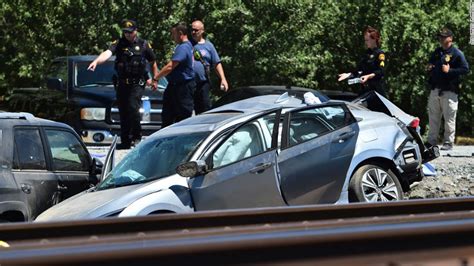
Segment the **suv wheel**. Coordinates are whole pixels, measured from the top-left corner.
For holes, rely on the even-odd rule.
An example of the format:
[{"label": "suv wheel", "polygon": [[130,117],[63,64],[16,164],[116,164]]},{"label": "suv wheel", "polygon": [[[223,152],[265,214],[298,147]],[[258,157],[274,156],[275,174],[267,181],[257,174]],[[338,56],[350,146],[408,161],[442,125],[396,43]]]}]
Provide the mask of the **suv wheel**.
[{"label": "suv wheel", "polygon": [[376,164],[367,164],[359,168],[352,176],[349,187],[349,198],[351,202],[380,202],[402,200],[403,198],[403,193],[401,185],[398,179],[392,171],[387,167]]}]

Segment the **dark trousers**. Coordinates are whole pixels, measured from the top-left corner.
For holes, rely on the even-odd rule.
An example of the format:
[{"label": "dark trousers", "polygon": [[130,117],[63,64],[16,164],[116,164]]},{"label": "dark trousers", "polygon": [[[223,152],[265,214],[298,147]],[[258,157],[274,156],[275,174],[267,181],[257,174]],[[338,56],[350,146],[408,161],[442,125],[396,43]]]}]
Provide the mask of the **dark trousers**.
[{"label": "dark trousers", "polygon": [[206,80],[207,81],[196,81],[196,89],[194,95],[194,109],[196,114],[199,114],[211,109],[211,106],[209,94],[210,88],[211,90],[210,82]]},{"label": "dark trousers", "polygon": [[125,84],[119,83],[117,91],[117,98],[119,110],[121,131],[121,143],[127,145],[131,144],[131,140],[141,139],[141,123],[140,125],[141,117],[139,111],[141,104],[141,98],[143,94],[144,87],[138,84]]},{"label": "dark trousers", "polygon": [[192,116],[192,114],[194,107],[194,102],[193,98],[196,87],[196,84],[194,80],[190,80],[182,83],[174,83],[170,82],[167,87],[164,93],[163,98],[162,124],[162,128]]}]

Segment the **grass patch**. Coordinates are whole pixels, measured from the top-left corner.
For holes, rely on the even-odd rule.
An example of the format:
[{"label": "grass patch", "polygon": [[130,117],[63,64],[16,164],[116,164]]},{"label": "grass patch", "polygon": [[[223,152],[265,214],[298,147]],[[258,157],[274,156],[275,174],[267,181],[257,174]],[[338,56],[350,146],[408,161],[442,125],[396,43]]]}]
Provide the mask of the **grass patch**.
[{"label": "grass patch", "polygon": [[457,145],[474,145],[474,137],[469,137],[457,136],[455,141]]}]

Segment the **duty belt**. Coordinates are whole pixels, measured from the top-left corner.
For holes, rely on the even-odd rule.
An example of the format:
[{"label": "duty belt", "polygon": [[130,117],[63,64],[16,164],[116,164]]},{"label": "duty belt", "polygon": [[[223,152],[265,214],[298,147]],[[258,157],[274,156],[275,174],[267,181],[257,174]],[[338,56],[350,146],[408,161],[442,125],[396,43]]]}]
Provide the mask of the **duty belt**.
[{"label": "duty belt", "polygon": [[120,81],[121,83],[129,85],[130,84],[137,84],[141,86],[142,86],[146,83],[145,82],[143,79],[135,78],[123,78],[125,79],[120,79]]}]

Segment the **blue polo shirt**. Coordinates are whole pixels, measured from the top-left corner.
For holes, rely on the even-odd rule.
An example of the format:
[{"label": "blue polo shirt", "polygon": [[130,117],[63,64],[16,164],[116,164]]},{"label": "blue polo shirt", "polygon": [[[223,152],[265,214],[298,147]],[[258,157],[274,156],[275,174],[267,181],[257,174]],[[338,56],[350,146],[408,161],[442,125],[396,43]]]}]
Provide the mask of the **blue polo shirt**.
[{"label": "blue polo shirt", "polygon": [[193,56],[193,47],[190,41],[186,41],[176,46],[171,60],[179,62],[178,66],[173,69],[171,73],[167,75],[167,78],[170,83],[182,83],[182,82],[194,79],[195,75],[193,68],[194,57]]},{"label": "blue polo shirt", "polygon": [[[209,40],[205,40],[205,42],[203,43],[197,43],[194,45],[194,49],[200,52],[203,59],[205,65],[210,67],[211,68],[215,67],[215,66],[221,62],[220,58],[214,46]],[[194,66],[194,70],[196,74],[196,78],[201,81],[205,81],[206,79],[205,68],[201,61],[197,60],[195,60]]]}]

